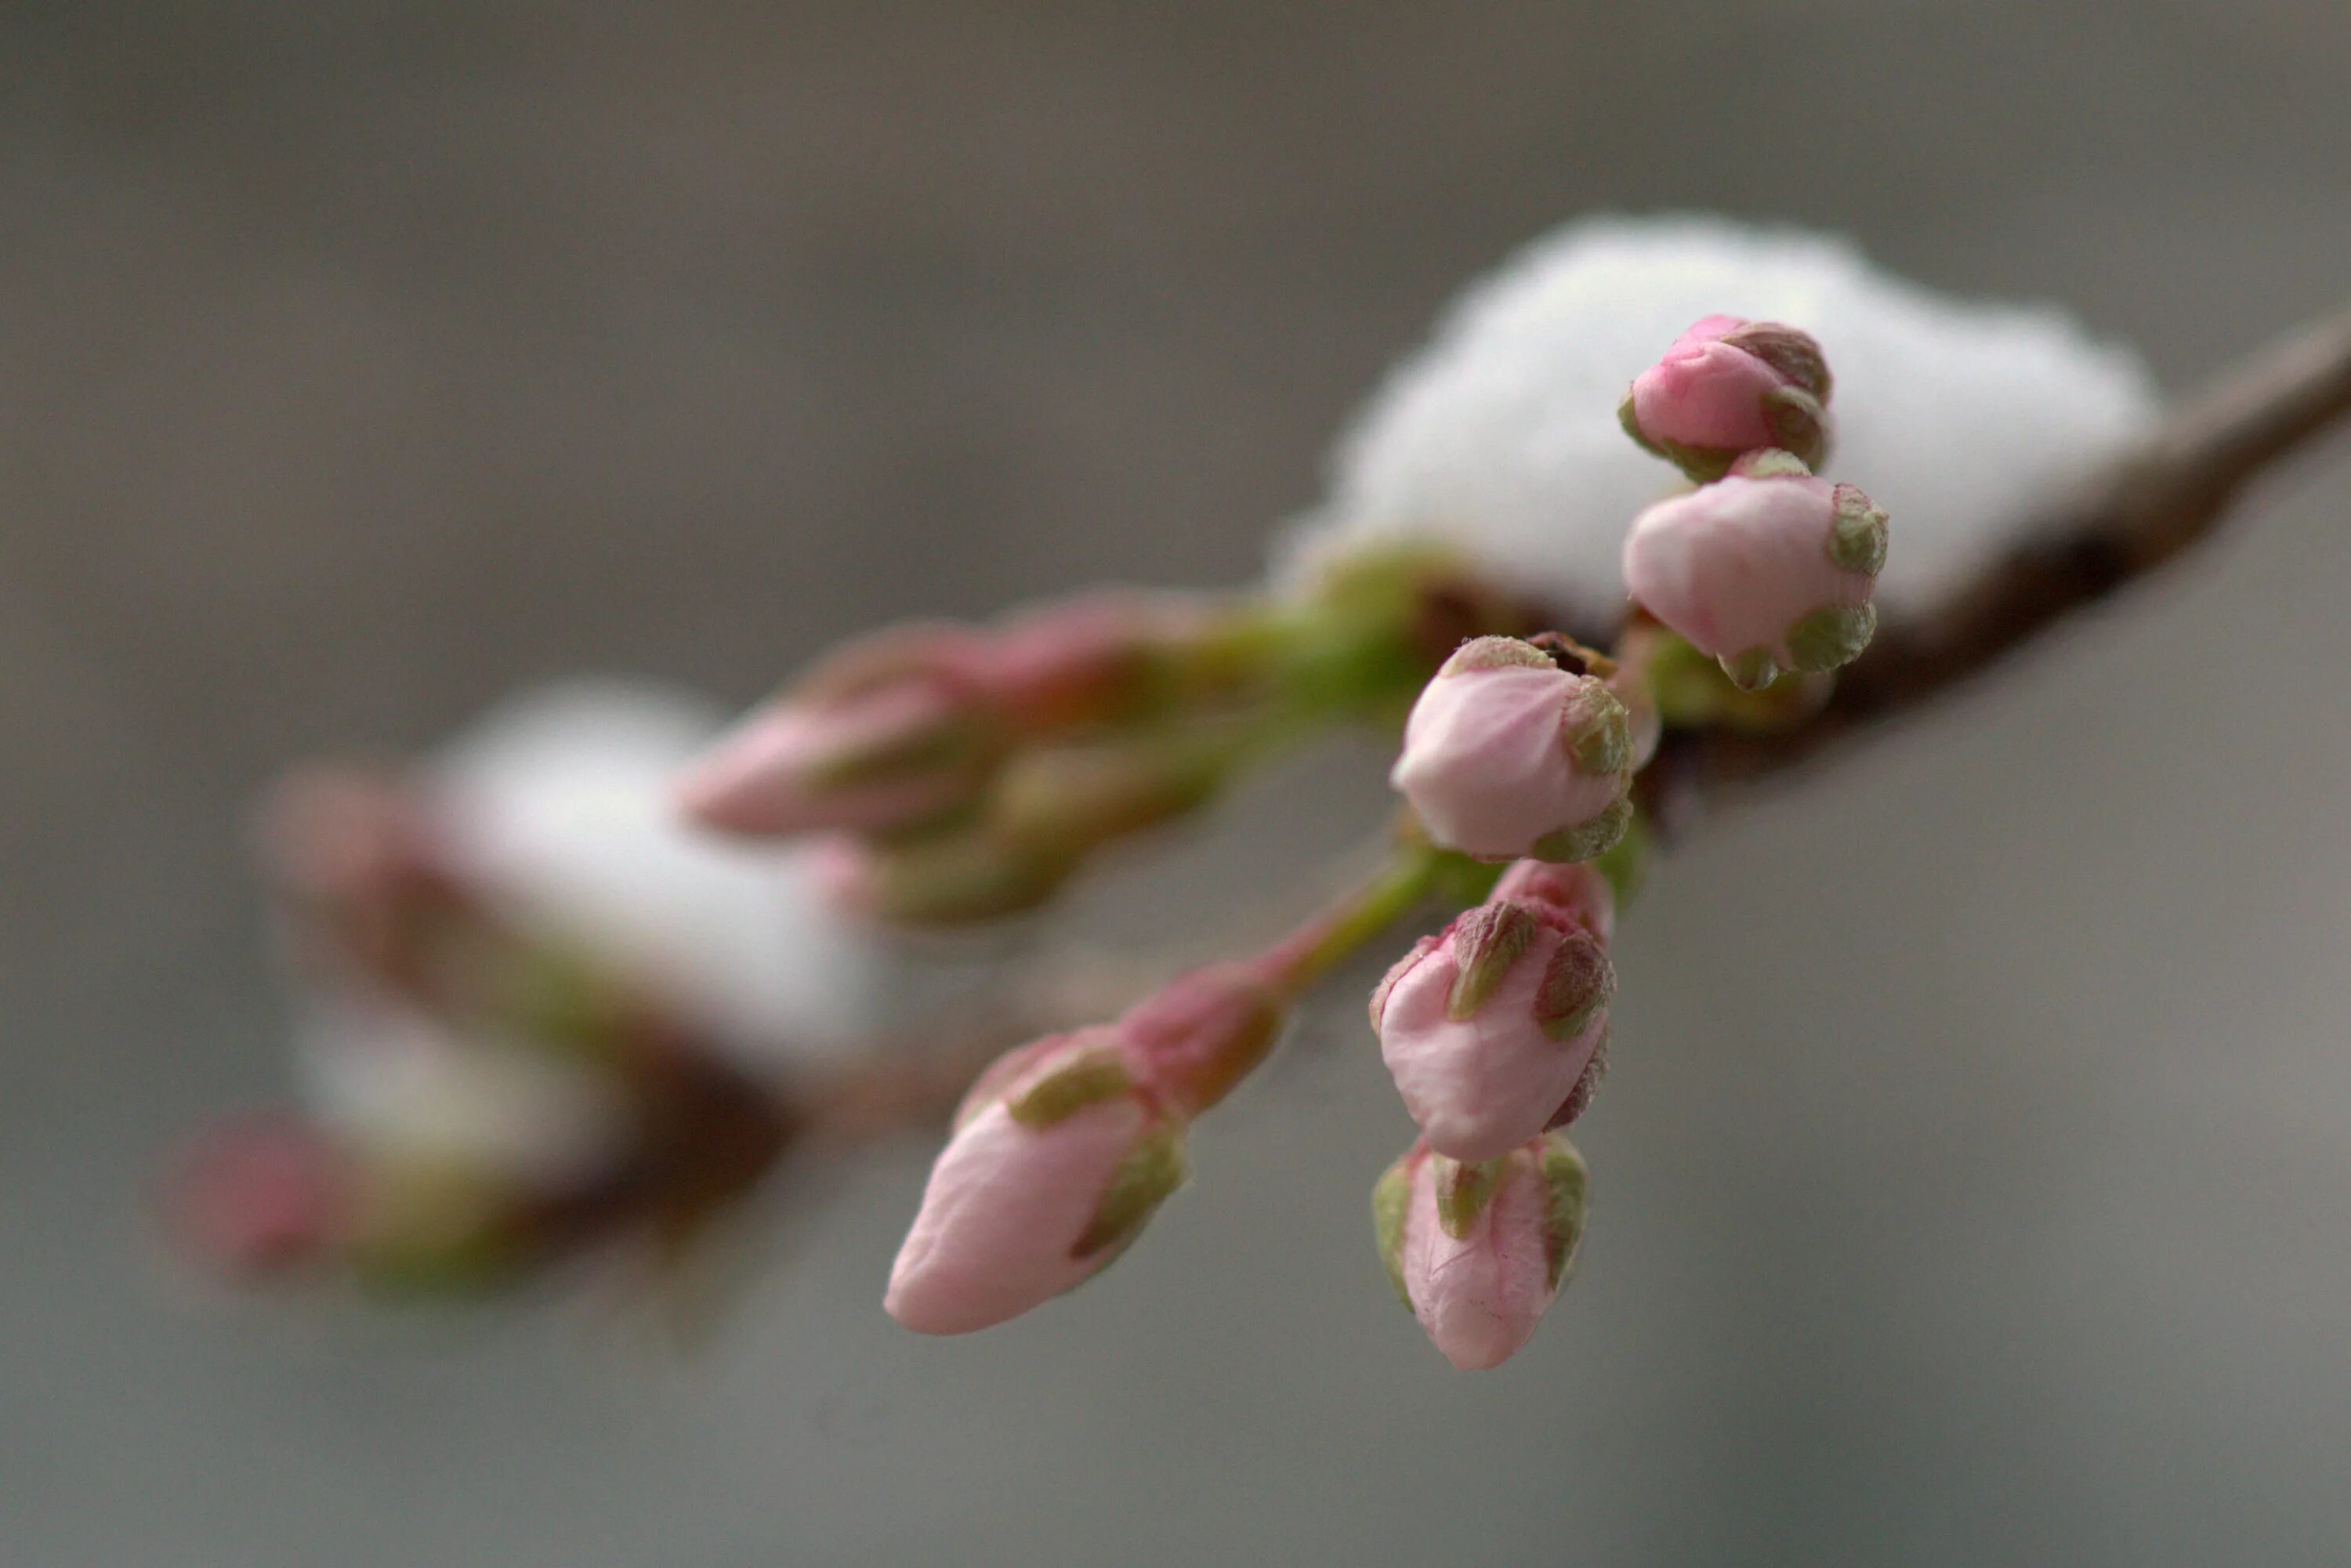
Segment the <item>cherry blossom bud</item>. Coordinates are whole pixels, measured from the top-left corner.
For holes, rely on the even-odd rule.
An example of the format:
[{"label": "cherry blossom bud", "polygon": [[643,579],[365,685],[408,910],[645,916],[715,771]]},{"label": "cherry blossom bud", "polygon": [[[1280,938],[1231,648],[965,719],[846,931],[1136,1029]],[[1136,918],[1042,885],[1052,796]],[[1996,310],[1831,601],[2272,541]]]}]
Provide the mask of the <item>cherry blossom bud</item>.
[{"label": "cherry blossom bud", "polygon": [[677,787],[681,809],[704,827],[746,836],[786,836],[826,830],[889,831],[933,820],[970,801],[988,776],[1000,746],[997,720],[980,695],[980,644],[971,634],[951,630],[915,629],[846,650],[784,696],[762,708],[689,768]]},{"label": "cherry blossom bud", "polygon": [[1375,1184],[1373,1204],[1376,1239],[1393,1285],[1441,1353],[1460,1371],[1483,1370],[1498,1365],[1525,1345],[1572,1270],[1584,1223],[1588,1181],[1584,1161],[1562,1134],[1546,1134],[1490,1161],[1464,1165],[1417,1144]]},{"label": "cherry blossom bud", "polygon": [[823,841],[812,867],[819,884],[835,910],[892,925],[946,927],[1002,918],[1045,904],[1077,868],[1079,857],[1072,847],[1029,843],[980,825],[887,844],[843,836]]},{"label": "cherry blossom bud", "polygon": [[1520,879],[1520,896],[1497,895],[1457,918],[1439,937],[1425,940],[1392,969],[1372,998],[1372,1016],[1385,1061],[1406,1107],[1433,1148],[1459,1160],[1492,1159],[1541,1132],[1573,1092],[1604,1039],[1614,978],[1603,937],[1563,905],[1522,894],[1528,879]]},{"label": "cherry blossom bud", "polygon": [[1181,976],[1129,1009],[1116,1023],[1128,1061],[1151,1089],[1190,1117],[1217,1103],[1267,1055],[1288,1017],[1288,1007],[1282,991],[1265,977],[1264,965],[1247,960],[1209,966]]},{"label": "cherry blossom bud", "polygon": [[1196,634],[1206,613],[1199,604],[1178,596],[1105,590],[1047,605],[1019,615],[987,634],[976,663],[980,685],[993,706],[1027,735],[1051,736],[1134,716],[1165,699],[1176,676],[1174,653],[1186,639]]},{"label": "cherry blossom bud", "polygon": [[1562,670],[1543,651],[1515,638],[1481,636],[1458,649],[1423,690],[1407,720],[1403,749],[1390,779],[1411,803],[1434,842],[1491,862],[1534,856],[1546,860],[1579,862],[1601,853],[1621,837],[1633,810],[1627,794],[1633,746],[1625,706],[1600,679]]},{"label": "cherry blossom bud", "polygon": [[344,1233],[350,1218],[353,1182],[343,1160],[324,1136],[288,1117],[253,1116],[214,1129],[193,1147],[164,1191],[165,1218],[172,1237],[204,1263],[240,1276],[273,1273],[317,1258]]},{"label": "cherry blossom bud", "polygon": [[1675,463],[1700,483],[1719,477],[1741,453],[1765,448],[1787,449],[1814,465],[1824,456],[1830,433],[1825,410],[1832,382],[1817,343],[1792,327],[1719,315],[1703,319],[1685,331],[1656,363],[1635,380],[1619,413],[1626,432],[1644,447]]},{"label": "cherry blossom bud", "polygon": [[1768,685],[1783,671],[1826,672],[1848,663],[1866,646],[1876,622],[1870,598],[1887,549],[1886,516],[1856,487],[1814,477],[1785,452],[1767,452],[1742,456],[1728,478],[1652,506],[1636,519],[1623,549],[1626,587],[1646,611],[1718,661],[1735,684],[1750,690]]},{"label": "cherry blossom bud", "polygon": [[921,1208],[894,1263],[883,1306],[901,1324],[922,1333],[971,1333],[1009,1320],[1081,1283],[1116,1257],[1186,1175],[1181,1123],[1138,1081],[1114,1028],[1097,1028],[1034,1043],[1010,1054],[980,1077],[958,1114],[956,1131],[933,1169]]},{"label": "cherry blossom bud", "polygon": [[985,817],[991,831],[1046,853],[1078,857],[1097,845],[1146,830],[1192,811],[1210,798],[1225,782],[1241,748],[1228,733],[1198,734],[1180,728],[1165,733],[1146,730],[1097,742],[1037,746],[1008,759],[987,800]]}]

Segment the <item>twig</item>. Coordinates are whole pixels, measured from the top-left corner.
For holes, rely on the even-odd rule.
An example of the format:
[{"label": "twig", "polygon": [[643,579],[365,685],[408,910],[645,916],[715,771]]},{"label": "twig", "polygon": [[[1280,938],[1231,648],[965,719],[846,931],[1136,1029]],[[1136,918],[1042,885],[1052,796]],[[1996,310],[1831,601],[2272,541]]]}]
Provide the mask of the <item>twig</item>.
[{"label": "twig", "polygon": [[1756,737],[1717,731],[1677,733],[1669,775],[1695,790],[1750,781],[1784,770],[1853,732],[1921,705],[1990,668],[2061,620],[2153,572],[2211,533],[2251,483],[2351,413],[2351,309],[2302,327],[2248,358],[2201,391],[2180,400],[2147,440],[2053,506],[2002,557],[1920,614],[1883,623],[1867,652],[1839,677],[1834,695],[1812,719],[1787,731]]}]

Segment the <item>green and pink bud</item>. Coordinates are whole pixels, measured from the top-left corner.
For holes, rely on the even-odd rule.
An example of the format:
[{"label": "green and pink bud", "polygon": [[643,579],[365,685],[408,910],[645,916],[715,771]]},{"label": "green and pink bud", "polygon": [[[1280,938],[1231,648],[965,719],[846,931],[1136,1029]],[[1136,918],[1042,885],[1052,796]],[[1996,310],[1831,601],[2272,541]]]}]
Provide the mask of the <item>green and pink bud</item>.
[{"label": "green and pink bud", "polygon": [[1611,908],[1603,878],[1583,867],[1565,868],[1580,874],[1562,879],[1545,866],[1540,872],[1510,873],[1487,903],[1467,911],[1437,937],[1426,938],[1394,967],[1372,997],[1370,1011],[1384,1057],[1404,1103],[1432,1148],[1457,1160],[1490,1160],[1540,1134],[1573,1100],[1604,1044],[1615,979],[1605,945]]},{"label": "green and pink bud", "polygon": [[1792,327],[1719,315],[1704,318],[1684,332],[1657,362],[1635,380],[1619,413],[1625,430],[1640,445],[1674,463],[1699,483],[1719,478],[1742,453],[1767,448],[1788,449],[1813,465],[1824,456],[1831,433],[1826,411],[1832,380],[1816,341]]},{"label": "green and pink bud", "polygon": [[1424,688],[1407,720],[1402,750],[1390,780],[1411,804],[1433,842],[1490,862],[1531,856],[1559,862],[1584,861],[1603,852],[1622,837],[1633,811],[1629,795],[1634,744],[1626,708],[1602,679],[1562,668],[1549,653],[1520,639],[1480,637],[1462,645]]},{"label": "green and pink bud", "polygon": [[1460,1371],[1484,1370],[1498,1365],[1524,1347],[1572,1271],[1585,1220],[1588,1182],[1585,1163],[1564,1135],[1551,1132],[1489,1161],[1464,1164],[1418,1144],[1384,1175],[1374,1189],[1375,1238],[1393,1286],[1440,1352]]},{"label": "green and pink bud", "polygon": [[1785,671],[1825,672],[1846,664],[1865,649],[1876,625],[1871,597],[1888,547],[1887,516],[1856,487],[1815,477],[1790,454],[1775,451],[1747,455],[1727,478],[1651,506],[1637,517],[1623,547],[1623,572],[1627,588],[1642,609],[1720,664],[1734,683],[1750,690],[1768,685]]},{"label": "green and pink bud", "polygon": [[688,768],[677,785],[680,806],[691,819],[708,829],[749,837],[789,836],[825,831],[892,832],[936,820],[974,800],[1002,754],[1001,727],[984,692],[985,644],[976,634],[956,628],[904,628],[841,652],[791,690],[757,711]]},{"label": "green and pink bud", "polygon": [[933,1335],[970,1333],[1010,1320],[1084,1282],[1120,1254],[1186,1175],[1183,1121],[1146,1084],[1116,1028],[1100,1027],[1032,1043],[1005,1056],[976,1082],[959,1112],[952,1139],[934,1167],[916,1218],[898,1255],[884,1300],[885,1310],[904,1327]]}]

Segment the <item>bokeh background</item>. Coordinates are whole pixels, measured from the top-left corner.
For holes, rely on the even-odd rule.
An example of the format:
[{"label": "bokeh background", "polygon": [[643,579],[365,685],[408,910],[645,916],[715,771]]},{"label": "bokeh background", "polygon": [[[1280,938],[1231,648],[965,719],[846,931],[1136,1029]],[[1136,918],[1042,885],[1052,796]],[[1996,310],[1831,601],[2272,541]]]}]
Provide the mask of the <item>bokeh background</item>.
[{"label": "bokeh background", "polygon": [[[1531,1349],[1500,1375],[1455,1375],[1395,1306],[1370,1255],[1364,1191],[1406,1131],[1343,986],[1280,1069],[1199,1134],[1196,1184],[1085,1294],[973,1342],[916,1341],[873,1304],[929,1151],[910,1138],[840,1174],[697,1354],[661,1351],[609,1303],[351,1321],[221,1304],[158,1266],[140,1204],[159,1151],[211,1110],[280,1092],[280,1025],[239,838],[250,791],[298,756],[421,746],[517,685],[571,670],[645,670],[743,702],[835,635],[904,612],[973,613],[1097,579],[1220,584],[1256,571],[1270,524],[1313,499],[1324,442],[1455,287],[1558,219],[1595,209],[1706,206],[1849,230],[1887,264],[1949,288],[2056,298],[2143,349],[2175,387],[2351,291],[2351,10],[2336,0],[1779,0],[1779,4],[1084,5],[16,0],[0,33],[0,1563],[37,1565],[1310,1563],[2337,1563],[2351,1559],[2351,836],[2345,828],[2351,464],[2318,454],[2197,564],[1962,700],[1713,823],[1664,870],[1621,943],[1616,1074],[1586,1133],[1599,1203],[1580,1279]],[[1298,789],[1259,807],[1321,821]]]}]

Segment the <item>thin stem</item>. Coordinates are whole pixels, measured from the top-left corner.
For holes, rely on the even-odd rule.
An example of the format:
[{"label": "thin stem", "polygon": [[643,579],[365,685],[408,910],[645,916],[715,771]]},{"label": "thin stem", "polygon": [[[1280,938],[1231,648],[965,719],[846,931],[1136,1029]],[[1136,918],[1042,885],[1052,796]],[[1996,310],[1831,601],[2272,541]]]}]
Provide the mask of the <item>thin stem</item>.
[{"label": "thin stem", "polygon": [[1420,906],[1435,888],[1447,856],[1423,842],[1400,842],[1377,871],[1267,951],[1262,963],[1290,997],[1297,997]]}]

